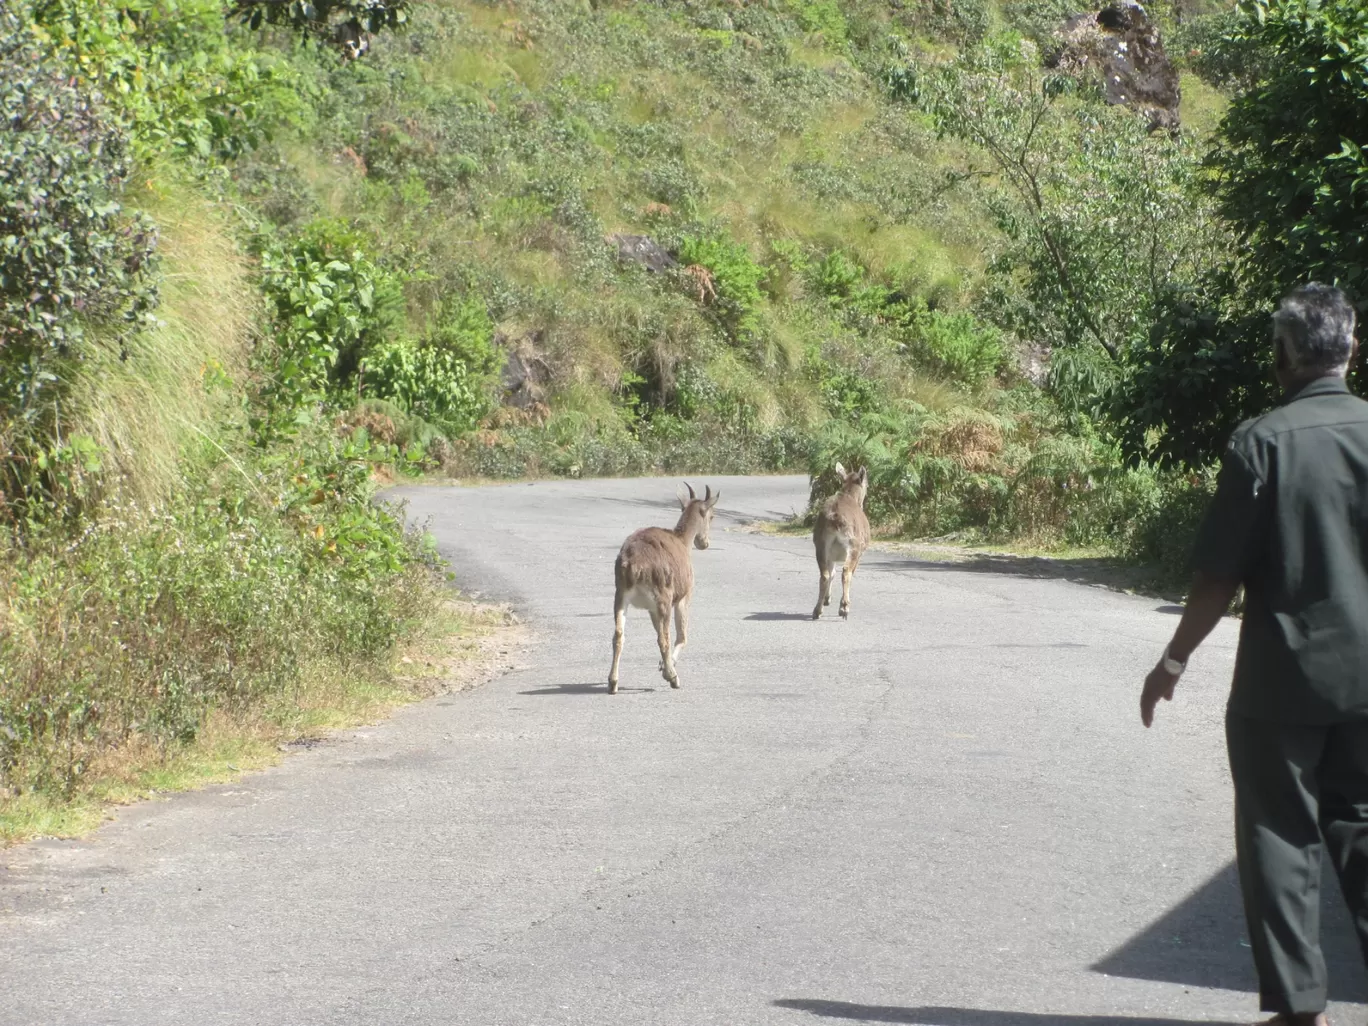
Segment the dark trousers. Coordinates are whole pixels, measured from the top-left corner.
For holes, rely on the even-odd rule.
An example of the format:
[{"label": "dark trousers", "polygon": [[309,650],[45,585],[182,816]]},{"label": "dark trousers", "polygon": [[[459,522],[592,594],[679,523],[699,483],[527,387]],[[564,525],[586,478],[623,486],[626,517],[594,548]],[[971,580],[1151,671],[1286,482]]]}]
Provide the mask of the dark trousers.
[{"label": "dark trousers", "polygon": [[1226,721],[1229,758],[1235,788],[1237,860],[1250,939],[1259,979],[1262,1010],[1286,1014],[1324,1011],[1327,1000],[1327,974],[1320,944],[1320,892],[1322,859],[1328,851],[1368,961],[1368,722],[1310,726],[1264,721],[1229,713]]}]

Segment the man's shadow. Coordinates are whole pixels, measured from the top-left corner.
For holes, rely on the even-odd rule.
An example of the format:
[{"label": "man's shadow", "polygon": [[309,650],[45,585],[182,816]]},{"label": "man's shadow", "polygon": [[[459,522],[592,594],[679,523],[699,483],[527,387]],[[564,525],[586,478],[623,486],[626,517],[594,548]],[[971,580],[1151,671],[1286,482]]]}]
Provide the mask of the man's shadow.
[{"label": "man's shadow", "polygon": [[[1248,944],[1236,867],[1232,862],[1164,914],[1091,967],[1093,971],[1117,977],[1255,993],[1258,989]],[[937,1006],[876,1006],[824,999],[793,998],[774,1001],[775,1006],[803,1011],[816,1016],[860,1022],[908,1024],[912,1026],[1196,1026],[1194,1021],[1163,1018],[1021,1012]],[[1331,1001],[1360,1002],[1368,1001],[1368,983],[1356,937],[1333,874],[1327,867],[1322,886],[1322,946],[1329,972]]]},{"label": "man's shadow", "polygon": [[[1095,971],[1112,976],[1249,992],[1258,992],[1247,935],[1236,866],[1231,863],[1141,932],[1090,967]],[[1335,1001],[1358,1002],[1368,1001],[1368,981],[1355,933],[1336,880],[1327,859],[1322,881],[1322,944],[1330,979],[1330,998]]]},{"label": "man's shadow", "polygon": [[783,999],[773,1002],[774,1006],[807,1012],[815,1016],[859,1022],[903,1024],[910,1026],[1240,1026],[1235,1023],[1215,1023],[1163,1018],[1096,1015],[1064,1015],[1052,1013],[1045,1014],[937,1006],[881,1006],[822,1000],[800,999]]}]

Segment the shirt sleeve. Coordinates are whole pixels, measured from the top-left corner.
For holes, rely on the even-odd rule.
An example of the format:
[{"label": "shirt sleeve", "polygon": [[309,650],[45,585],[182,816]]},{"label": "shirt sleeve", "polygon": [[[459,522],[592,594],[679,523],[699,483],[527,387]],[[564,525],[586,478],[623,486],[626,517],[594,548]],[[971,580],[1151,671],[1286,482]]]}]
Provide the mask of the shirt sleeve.
[{"label": "shirt sleeve", "polygon": [[1219,579],[1246,582],[1264,549],[1268,506],[1271,501],[1271,492],[1239,451],[1232,445],[1226,451],[1219,474],[1216,493],[1199,527],[1190,561],[1191,571]]}]

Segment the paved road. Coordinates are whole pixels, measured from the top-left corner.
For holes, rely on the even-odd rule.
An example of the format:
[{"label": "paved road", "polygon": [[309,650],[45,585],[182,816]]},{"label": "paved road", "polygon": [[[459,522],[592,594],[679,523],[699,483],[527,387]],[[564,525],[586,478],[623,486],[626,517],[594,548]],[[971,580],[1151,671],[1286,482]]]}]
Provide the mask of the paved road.
[{"label": "paved road", "polygon": [[[672,522],[673,481],[620,481],[405,490],[413,517],[427,520],[468,587],[515,603],[541,635],[524,668],[478,690],[436,699],[232,785],[132,809],[88,842],[46,842],[0,856],[0,1024],[435,1024],[468,1026],[758,1026],[861,1022],[961,1026],[1151,1026],[1252,1020],[1251,977],[1230,865],[1230,816],[1220,722],[1236,631],[1225,623],[1194,662],[1178,701],[1148,734],[1137,724],[1137,684],[1174,623],[1160,603],[999,568],[942,566],[876,551],[861,566],[850,622],[806,620],[817,586],[809,542],[743,531],[751,519],[781,516],[804,502],[802,479],[726,479],[712,549],[696,554],[697,592],[679,692],[660,681],[647,617],[632,613],[619,696],[607,696],[613,553],[631,528]],[[1332,952],[1339,997],[1364,999],[1363,974],[1337,921]]]}]

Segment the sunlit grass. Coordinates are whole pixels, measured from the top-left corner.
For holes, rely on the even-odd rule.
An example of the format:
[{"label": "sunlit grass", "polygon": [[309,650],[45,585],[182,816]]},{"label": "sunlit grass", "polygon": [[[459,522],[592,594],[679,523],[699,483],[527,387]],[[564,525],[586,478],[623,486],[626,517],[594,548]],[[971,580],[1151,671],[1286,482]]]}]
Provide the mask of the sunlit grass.
[{"label": "sunlit grass", "polygon": [[211,204],[170,173],[149,171],[129,200],[155,217],[160,229],[159,251],[162,264],[161,301],[155,326],[139,335],[126,351],[103,347],[76,369],[67,431],[89,434],[113,464],[130,493],[148,502],[163,496],[178,478],[182,448],[227,400],[216,382],[237,379],[244,374],[253,311],[247,265],[233,238],[226,211]]},{"label": "sunlit grass", "polygon": [[306,670],[302,685],[289,696],[246,717],[211,712],[192,743],[162,746],[136,740],[99,755],[87,770],[79,790],[69,795],[35,792],[0,797],[0,846],[38,837],[75,837],[88,833],[110,816],[115,806],[226,782],[275,764],[283,758],[282,745],[294,739],[377,721],[399,706],[423,699],[461,681],[482,658],[484,641],[513,623],[505,609],[452,600],[444,603],[394,654],[388,666],[357,665],[350,673],[320,666]]}]

